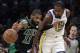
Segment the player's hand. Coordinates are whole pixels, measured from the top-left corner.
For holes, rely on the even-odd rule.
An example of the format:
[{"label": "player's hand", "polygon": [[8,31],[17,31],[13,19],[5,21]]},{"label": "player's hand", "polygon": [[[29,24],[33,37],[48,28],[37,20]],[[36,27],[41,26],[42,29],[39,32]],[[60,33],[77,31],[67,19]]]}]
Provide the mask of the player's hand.
[{"label": "player's hand", "polygon": [[70,39],[66,37],[64,37],[65,43],[66,41],[67,46],[70,46]]}]

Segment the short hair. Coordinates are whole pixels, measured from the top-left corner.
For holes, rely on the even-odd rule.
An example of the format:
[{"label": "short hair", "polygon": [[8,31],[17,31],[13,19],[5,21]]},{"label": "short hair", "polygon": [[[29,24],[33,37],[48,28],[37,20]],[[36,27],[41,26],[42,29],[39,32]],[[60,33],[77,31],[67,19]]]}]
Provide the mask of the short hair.
[{"label": "short hair", "polygon": [[60,1],[56,1],[54,5],[54,6],[58,6],[58,5],[62,7],[63,8],[64,8],[64,4]]},{"label": "short hair", "polygon": [[31,15],[35,16],[34,15],[38,14],[42,15],[41,10],[39,9],[34,9],[31,14]]}]

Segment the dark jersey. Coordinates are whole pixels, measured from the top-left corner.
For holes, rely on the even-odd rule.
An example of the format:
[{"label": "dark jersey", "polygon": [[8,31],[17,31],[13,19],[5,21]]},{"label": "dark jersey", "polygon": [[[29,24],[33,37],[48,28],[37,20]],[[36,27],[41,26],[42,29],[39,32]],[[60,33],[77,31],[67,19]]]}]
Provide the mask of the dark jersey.
[{"label": "dark jersey", "polygon": [[29,21],[33,24],[30,28],[24,29],[20,31],[19,32],[19,37],[16,44],[17,45],[17,49],[21,52],[19,53],[26,53],[27,51],[28,50],[32,48],[32,45],[33,39],[37,31],[36,25],[37,26],[32,20]]}]

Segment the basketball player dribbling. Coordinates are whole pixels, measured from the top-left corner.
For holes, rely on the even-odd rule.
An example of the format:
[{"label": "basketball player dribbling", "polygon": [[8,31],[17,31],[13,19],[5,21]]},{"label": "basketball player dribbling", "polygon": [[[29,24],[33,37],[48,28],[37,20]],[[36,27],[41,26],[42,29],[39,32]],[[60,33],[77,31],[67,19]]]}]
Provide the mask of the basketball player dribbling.
[{"label": "basketball player dribbling", "polygon": [[[19,22],[25,22],[23,23],[24,25],[28,24],[28,28],[25,27],[19,31],[19,35],[17,45],[17,47],[19,51],[19,53],[31,53],[32,52],[33,53],[34,51],[33,41],[34,37],[37,32],[38,27],[38,23],[41,22],[42,16],[41,10],[37,9],[34,9],[32,12],[30,18],[31,16],[31,19],[27,19],[27,16],[24,20],[24,18]],[[35,52],[37,53],[37,51]],[[26,23],[26,21],[27,21],[27,22]],[[25,23],[27,24],[24,24]],[[33,47],[33,48],[32,49],[32,47]],[[36,50],[36,49],[35,48],[35,50]]]},{"label": "basketball player dribbling", "polygon": [[67,21],[67,17],[71,16],[70,15],[70,11],[69,10],[64,8],[64,6],[61,1],[57,1],[54,6],[54,9],[50,9],[46,15],[43,21],[39,26],[39,32],[43,30],[41,29],[45,29],[44,28],[47,24],[51,24],[53,27],[47,30],[45,30],[46,36],[47,37],[43,40],[42,47],[42,53],[65,53],[65,48],[63,36],[65,31],[65,25]]}]

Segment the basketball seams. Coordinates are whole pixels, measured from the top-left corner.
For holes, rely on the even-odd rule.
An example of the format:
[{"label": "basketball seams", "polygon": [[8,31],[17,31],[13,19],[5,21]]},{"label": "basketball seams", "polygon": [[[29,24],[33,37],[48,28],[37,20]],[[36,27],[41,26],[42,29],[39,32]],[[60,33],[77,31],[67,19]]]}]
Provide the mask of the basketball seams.
[{"label": "basketball seams", "polygon": [[4,41],[8,43],[13,43],[17,40],[18,36],[17,32],[13,29],[8,29],[4,32],[3,37]]}]

